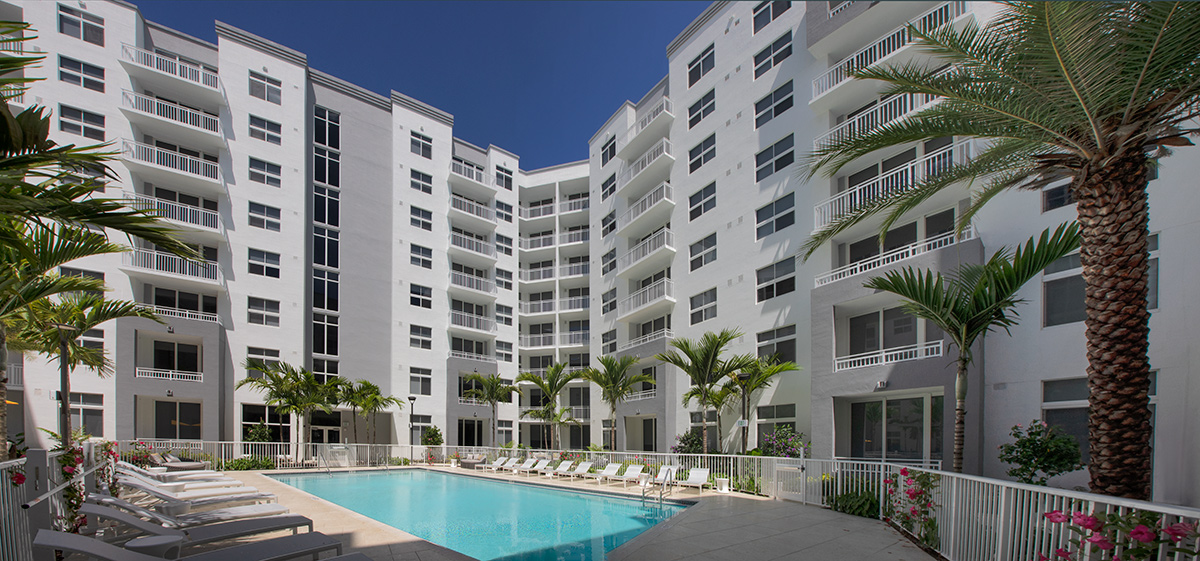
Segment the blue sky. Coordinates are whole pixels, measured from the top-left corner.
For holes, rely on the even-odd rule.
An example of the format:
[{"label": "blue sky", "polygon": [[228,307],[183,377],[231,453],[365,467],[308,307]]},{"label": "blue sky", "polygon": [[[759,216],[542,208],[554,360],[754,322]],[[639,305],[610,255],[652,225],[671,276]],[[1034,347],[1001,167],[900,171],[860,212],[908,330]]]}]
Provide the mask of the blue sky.
[{"label": "blue sky", "polygon": [[529,170],[587,158],[587,141],[625,99],[636,101],[667,73],[666,45],[708,6],[706,2],[435,2],[134,0],[147,19],[215,43],[214,20],[220,20],[308,54],[309,65],[383,95],[394,89],[454,114],[456,136],[478,145],[495,144],[522,156],[521,168]]}]

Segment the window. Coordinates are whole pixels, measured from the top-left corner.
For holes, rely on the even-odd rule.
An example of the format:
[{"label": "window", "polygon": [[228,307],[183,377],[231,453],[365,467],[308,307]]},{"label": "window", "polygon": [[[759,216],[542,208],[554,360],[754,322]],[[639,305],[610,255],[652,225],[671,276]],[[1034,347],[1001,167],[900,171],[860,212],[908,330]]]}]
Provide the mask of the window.
[{"label": "window", "polygon": [[1043,205],[1043,212],[1045,212],[1076,203],[1070,188],[1070,184],[1048,188],[1042,191]]},{"label": "window", "polygon": [[715,88],[704,95],[695,103],[689,107],[689,112],[688,129],[692,128],[715,110]]},{"label": "window", "polygon": [[716,301],[716,287],[690,297],[691,315],[691,324],[695,324],[710,319],[715,318],[717,314]]},{"label": "window", "polygon": [[261,362],[268,366],[273,366],[279,364],[280,355],[280,351],[276,349],[272,349],[253,347],[247,347],[247,361],[254,361]]},{"label": "window", "polygon": [[102,350],[104,347],[104,331],[101,329],[90,329],[83,332],[79,338],[80,345],[85,348]]},{"label": "window", "polygon": [[715,181],[699,191],[689,196],[689,205],[690,209],[689,216],[689,220],[694,220],[705,213],[714,208],[716,203],[715,194],[716,185]]},{"label": "window", "polygon": [[279,413],[276,407],[272,406],[243,404],[242,422],[243,440],[249,437],[251,429],[260,424],[266,426],[269,432],[271,442],[290,442],[291,419],[289,415]]},{"label": "window", "polygon": [[277,232],[281,230],[281,210],[277,208],[253,202],[249,202],[249,225],[255,227]]},{"label": "window", "polygon": [[773,202],[756,210],[757,229],[756,234],[756,239],[760,239],[789,227],[795,223],[794,210],[794,193],[790,193]]},{"label": "window", "polygon": [[337,190],[318,185],[314,185],[313,189],[314,195],[314,200],[313,221],[317,223],[337,227],[340,221],[340,192]]},{"label": "window", "polygon": [[431,309],[432,305],[432,288],[414,284],[413,284],[410,287],[410,305]]},{"label": "window", "polygon": [[716,246],[716,234],[715,232],[695,243],[689,245],[690,260],[690,271],[694,271],[699,268],[711,262],[715,261],[717,255]]},{"label": "window", "polygon": [[[1089,390],[1086,377],[1043,381],[1042,419],[1045,423],[1074,438],[1079,445],[1082,463],[1088,464],[1090,460],[1088,421],[1089,414],[1088,405]],[[1149,395],[1153,427],[1153,416],[1157,403],[1157,371],[1151,371]]]},{"label": "window", "polygon": [[513,421],[497,420],[497,445],[502,446],[512,442],[513,438]]},{"label": "window", "polygon": [[256,159],[251,157],[249,160],[249,180],[277,187],[281,187],[281,166]]},{"label": "window", "polygon": [[755,69],[754,74],[756,79],[761,76],[772,68],[778,65],[792,54],[792,33],[790,30],[766,48],[755,55],[754,60]]},{"label": "window", "polygon": [[332,378],[338,377],[338,371],[339,365],[337,360],[314,358],[312,361],[313,368],[312,369],[314,376],[318,383],[324,384]]},{"label": "window", "polygon": [[703,52],[688,64],[688,83],[689,87],[695,84],[705,75],[715,67],[715,52],[714,45],[709,45]]},{"label": "window", "polygon": [[617,306],[616,297],[616,290],[615,288],[602,293],[602,306],[601,310],[602,314],[607,314],[615,310]]},{"label": "window", "polygon": [[431,349],[432,343],[432,329],[428,327],[416,325],[410,325],[410,346],[414,348],[425,349]]},{"label": "window", "polygon": [[313,244],[313,264],[336,268],[339,266],[339,232],[335,230],[318,227],[314,227]]},{"label": "window", "polygon": [[316,106],[314,109],[314,143],[334,149],[340,149],[340,114],[322,107]]},{"label": "window", "polygon": [[794,258],[789,257],[766,267],[757,270],[756,274],[757,288],[757,301],[761,302],[795,291],[795,262]]},{"label": "window", "polygon": [[411,180],[410,185],[413,189],[429,194],[432,194],[432,176],[414,169],[409,171]]},{"label": "window", "polygon": [[410,146],[412,153],[416,154],[428,159],[432,159],[432,138],[415,132],[411,132],[411,142]]},{"label": "window", "polygon": [[104,68],[66,57],[60,56],[59,72],[60,80],[92,90],[103,93],[105,89],[105,72]]},{"label": "window", "polygon": [[765,437],[782,428],[789,428],[796,431],[795,412],[796,408],[795,404],[782,404],[757,407],[757,417],[759,421],[756,427],[759,448],[763,446]]},{"label": "window", "polygon": [[281,125],[254,115],[249,115],[249,133],[250,137],[268,142],[277,145],[281,144]]},{"label": "window", "polygon": [[154,438],[158,439],[179,440],[200,440],[202,433],[201,403],[196,403],[156,400],[154,404]]},{"label": "window", "polygon": [[249,75],[249,94],[253,97],[265,100],[278,105],[281,104],[281,81],[250,70]]},{"label": "window", "polygon": [[497,286],[502,289],[508,290],[512,290],[513,286],[513,272],[501,269],[496,269],[495,272]]},{"label": "window", "polygon": [[[104,273],[67,267],[59,267],[59,275],[65,277],[75,277],[95,279],[102,283],[105,278]],[[85,294],[91,294],[99,297],[103,297],[103,291],[84,291]]]},{"label": "window", "polygon": [[428,269],[432,269],[432,249],[415,244],[410,244],[410,260],[411,264]]},{"label": "window", "polygon": [[789,361],[796,362],[796,328],[794,324],[765,331],[757,333],[757,356],[762,357],[775,357],[781,362]]},{"label": "window", "polygon": [[756,117],[755,118],[755,127],[759,128],[792,107],[794,103],[793,98],[793,81],[788,81],[770,94],[759,100],[755,104]]},{"label": "window", "polygon": [[614,158],[616,154],[615,137],[608,140],[604,145],[601,151],[602,166],[605,165]]},{"label": "window", "polygon": [[511,237],[506,236],[499,234],[495,235],[497,250],[501,253],[508,255],[513,255],[513,241]]},{"label": "window", "polygon": [[616,338],[616,329],[603,333],[601,338],[602,342],[602,348],[601,350],[603,355],[610,355],[615,353],[617,349]]},{"label": "window", "polygon": [[771,22],[780,17],[780,15],[791,7],[791,2],[787,1],[763,1],[755,7],[753,13],[754,29],[754,33],[756,33]]},{"label": "window", "polygon": [[715,157],[715,132],[699,144],[689,150],[689,173],[695,172],[698,169],[705,163],[709,161]]},{"label": "window", "polygon": [[60,123],[60,131],[85,137],[91,139],[101,141],[105,140],[105,116],[63,105],[60,105],[59,119]]},{"label": "window", "polygon": [[756,154],[756,181],[761,181],[775,173],[783,170],[794,162],[794,136],[790,134],[773,145]]},{"label": "window", "polygon": [[161,370],[170,370],[195,373],[201,372],[200,363],[201,354],[199,345],[180,343],[170,341],[153,341],[153,368]]},{"label": "window", "polygon": [[280,278],[280,258],[279,254],[250,248],[249,251],[249,258],[248,273],[275,278]]},{"label": "window", "polygon": [[411,225],[427,231],[432,231],[432,214],[430,211],[413,206],[409,208],[411,216],[410,221]]},{"label": "window", "polygon": [[312,342],[312,353],[316,354],[331,355],[335,356],[338,355],[338,326],[339,320],[338,316],[330,315],[319,313],[313,313]]},{"label": "window", "polygon": [[432,369],[417,367],[410,367],[410,394],[415,395],[431,395],[432,373]]},{"label": "window", "polygon": [[496,341],[496,357],[499,361],[508,362],[513,362],[513,344],[510,342]]},{"label": "window", "polygon": [[601,274],[605,275],[615,270],[617,264],[616,259],[616,249],[614,248],[601,256],[602,263]]},{"label": "window", "polygon": [[614,232],[617,226],[615,211],[613,211],[603,217],[602,218],[602,223],[601,236],[602,238]]},{"label": "window", "polygon": [[[58,17],[59,29],[60,33],[103,47],[105,42],[104,31],[104,19],[98,16],[69,7],[60,4]],[[94,436],[102,436],[98,434],[88,433]]]},{"label": "window", "polygon": [[320,147],[314,147],[314,163],[313,178],[315,182],[323,183],[335,187],[340,187],[340,154],[335,151]]},{"label": "window", "polygon": [[513,326],[513,308],[510,306],[496,304],[495,309],[497,324]]},{"label": "window", "polygon": [[278,301],[264,299],[253,297],[248,297],[248,322],[252,324],[256,324],[277,327],[280,325],[280,305]]},{"label": "window", "polygon": [[[707,432],[707,444],[709,450],[716,450],[719,436],[716,429],[717,411],[713,410],[709,410],[704,412],[694,411],[689,414],[692,432],[697,435]],[[708,430],[704,431],[704,426],[708,426]]]},{"label": "window", "polygon": [[614,174],[608,177],[601,185],[602,197],[602,202],[614,194],[616,189],[616,175]]},{"label": "window", "polygon": [[[505,189],[511,191],[513,190],[513,172],[510,170],[496,165],[496,184]],[[511,223],[511,216],[509,220]],[[510,208],[510,214],[511,212],[511,206]]]},{"label": "window", "polygon": [[217,300],[215,296],[168,289],[153,286],[153,305],[161,307],[213,314],[217,314]]},{"label": "window", "polygon": [[432,426],[432,415],[417,415],[413,414],[410,417],[411,432],[410,439],[411,444],[420,444],[423,432]]},{"label": "window", "polygon": [[1043,322],[1045,327],[1083,321],[1086,319],[1085,293],[1085,283],[1081,275],[1081,263],[1079,253],[1073,253],[1055,261],[1045,268],[1043,279]]},{"label": "window", "polygon": [[513,222],[513,209],[512,205],[497,200],[495,203],[496,210],[496,214],[498,218],[507,222]]},{"label": "window", "polygon": [[339,308],[340,276],[337,272],[313,268],[313,284],[312,288],[313,296],[313,308],[336,312]]}]

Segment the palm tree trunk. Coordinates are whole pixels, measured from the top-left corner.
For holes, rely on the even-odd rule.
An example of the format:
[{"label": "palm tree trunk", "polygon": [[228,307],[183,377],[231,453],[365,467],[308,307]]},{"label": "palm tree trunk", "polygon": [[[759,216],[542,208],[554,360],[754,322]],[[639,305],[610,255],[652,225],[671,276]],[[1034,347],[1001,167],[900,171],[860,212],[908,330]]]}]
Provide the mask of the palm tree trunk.
[{"label": "palm tree trunk", "polygon": [[613,453],[617,451],[617,432],[615,408],[616,406],[615,402],[610,404],[610,412],[612,436],[610,443],[610,449]]},{"label": "palm tree trunk", "polygon": [[965,421],[966,411],[965,406],[968,380],[967,379],[967,360],[961,356],[958,361],[955,385],[955,396],[956,400],[953,457],[953,472],[962,474],[963,464],[963,454],[965,438]]},{"label": "palm tree trunk", "polygon": [[353,437],[356,444],[359,442],[357,435],[357,414],[358,410],[357,406],[352,406],[352,416],[353,428],[352,426],[353,433]]},{"label": "palm tree trunk", "polygon": [[491,418],[491,423],[492,427],[493,437],[491,444],[492,447],[498,447],[497,414],[497,402],[493,401],[491,404],[492,413]]},{"label": "palm tree trunk", "polygon": [[1107,164],[1104,172],[1092,175],[1073,187],[1080,222],[1082,275],[1086,285],[1086,330],[1088,365],[1089,407],[1090,488],[1093,492],[1142,500],[1150,500],[1152,454],[1149,400],[1148,321],[1148,267],[1147,158],[1138,153]]},{"label": "palm tree trunk", "polygon": [[701,415],[702,437],[702,454],[708,454],[707,435],[707,421],[706,417],[708,402],[708,397],[707,392],[703,392],[701,398]]},{"label": "palm tree trunk", "polygon": [[7,390],[8,374],[7,370],[8,352],[6,343],[7,341],[7,333],[2,323],[0,323],[0,443],[2,443],[0,451],[0,462],[8,460],[9,447],[7,442]]}]

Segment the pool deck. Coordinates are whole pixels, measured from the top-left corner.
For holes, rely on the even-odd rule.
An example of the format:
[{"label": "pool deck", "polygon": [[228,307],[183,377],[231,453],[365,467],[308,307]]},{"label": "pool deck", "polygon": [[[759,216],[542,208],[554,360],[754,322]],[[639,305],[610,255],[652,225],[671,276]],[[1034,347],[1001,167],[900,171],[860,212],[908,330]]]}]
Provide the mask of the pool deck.
[{"label": "pool deck", "polygon": [[[932,557],[882,522],[795,503],[737,494],[719,494],[707,490],[702,494],[689,489],[672,493],[672,499],[695,501],[694,505],[621,546],[607,555],[608,561],[734,560],[753,559],[757,560],[846,559],[869,561],[934,561]],[[361,552],[376,561],[416,561],[469,560],[474,559],[421,539],[267,477],[270,472],[226,472],[259,490],[276,494],[280,504],[313,520],[315,529],[342,541],[347,552]],[[635,485],[623,491],[621,485],[604,485],[537,476],[485,475],[477,470],[434,468],[426,469],[512,481],[536,483],[568,489],[621,493],[640,499],[640,492]],[[216,547],[254,540],[246,539],[212,545]]]}]

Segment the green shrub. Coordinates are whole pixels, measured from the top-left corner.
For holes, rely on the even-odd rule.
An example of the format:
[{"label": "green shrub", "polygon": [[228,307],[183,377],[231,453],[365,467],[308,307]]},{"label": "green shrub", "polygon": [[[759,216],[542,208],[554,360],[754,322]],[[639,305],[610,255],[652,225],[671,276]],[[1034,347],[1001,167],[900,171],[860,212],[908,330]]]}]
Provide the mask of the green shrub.
[{"label": "green shrub", "polygon": [[271,433],[264,421],[260,421],[257,425],[255,425],[248,430],[246,436],[243,440],[246,442],[250,442],[263,443],[272,441]]},{"label": "green shrub", "polygon": [[421,444],[425,446],[439,446],[443,444],[444,440],[441,432],[439,428],[435,426],[430,426],[424,430],[421,436]]},{"label": "green shrub", "polygon": [[225,462],[221,469],[228,471],[261,470],[271,470],[275,469],[275,463],[271,458],[263,456],[244,456],[244,457],[233,459]]},{"label": "green shrub", "polygon": [[846,492],[827,499],[828,506],[835,511],[875,519],[879,517],[880,504],[877,492],[863,490],[855,492]]},{"label": "green shrub", "polygon": [[409,466],[411,461],[407,458],[393,457],[389,457],[387,461],[389,465],[394,466]]},{"label": "green shrub", "polygon": [[1072,472],[1082,468],[1080,449],[1075,439],[1035,419],[1026,430],[1019,424],[1011,428],[1010,435],[1014,438],[1014,442],[1001,445],[999,459],[1003,462],[1013,466],[1005,473],[1023,483],[1046,486],[1050,478],[1060,474]]},{"label": "green shrub", "polygon": [[678,454],[701,454],[703,451],[703,438],[699,431],[695,430],[690,430],[676,437],[677,443],[670,448],[672,452]]}]

